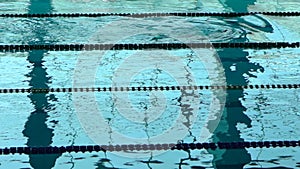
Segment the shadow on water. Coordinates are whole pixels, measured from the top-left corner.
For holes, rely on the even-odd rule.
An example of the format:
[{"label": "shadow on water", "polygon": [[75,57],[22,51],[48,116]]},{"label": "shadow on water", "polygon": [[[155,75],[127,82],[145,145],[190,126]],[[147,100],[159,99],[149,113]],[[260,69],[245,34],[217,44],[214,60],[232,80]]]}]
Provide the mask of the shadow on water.
[{"label": "shadow on water", "polygon": [[[48,102],[48,98],[46,93],[42,93],[36,94],[32,93],[28,95],[35,109],[29,116],[24,128],[23,132],[24,136],[28,137],[27,146],[31,147],[38,146],[50,146],[52,142],[53,133],[53,129],[48,128],[46,122],[49,115],[46,113],[51,109],[51,105]],[[31,71],[27,76],[31,78],[28,84],[33,88],[49,88],[50,78],[47,74],[46,69],[43,65],[43,60],[44,54],[48,51],[42,50],[35,50],[29,52],[28,61],[33,67]],[[36,169],[49,169],[55,166],[56,159],[62,154],[47,154],[45,155],[29,155],[29,162],[32,167]],[[52,11],[51,2],[50,0],[31,0],[29,7],[29,13],[49,13]],[[31,30],[35,34],[31,37],[29,44],[34,44],[31,39],[37,39],[40,41],[37,43],[45,43],[44,38],[47,34],[47,33],[43,28],[35,27]]]},{"label": "shadow on water", "polygon": [[[249,117],[244,113],[246,109],[241,103],[240,100],[244,95],[243,90],[227,90],[226,106],[219,124],[214,133],[213,140],[215,142],[240,142],[244,141],[240,136],[240,131],[238,131],[236,127],[238,123],[243,123],[250,127],[251,127],[251,121]],[[254,77],[250,72],[251,70],[258,71],[256,70],[264,71],[263,67],[257,64],[251,63],[246,57],[250,54],[242,49],[224,49],[217,52],[222,62],[223,66],[225,70],[225,74],[227,82],[227,85],[247,85],[247,81],[243,75],[246,74],[251,77]],[[214,167],[220,169],[236,169],[243,168],[245,164],[250,163],[251,159],[250,155],[246,149],[222,150],[216,149],[218,150],[209,152],[214,155],[213,163]],[[219,0],[226,8],[230,8],[234,12],[247,12],[247,7],[250,5],[254,5],[255,0],[246,1],[232,0],[224,0],[226,1]],[[241,18],[237,18],[238,23],[243,23],[247,25],[260,31],[267,32],[272,32],[273,30],[272,26],[265,20],[261,17],[257,16],[256,17],[265,23],[265,27],[260,27],[246,21]],[[238,39],[234,39],[230,42],[247,42],[246,34],[245,32],[245,36]],[[236,71],[231,71],[230,67],[235,63]],[[240,25],[236,24],[237,29],[241,27]]]}]

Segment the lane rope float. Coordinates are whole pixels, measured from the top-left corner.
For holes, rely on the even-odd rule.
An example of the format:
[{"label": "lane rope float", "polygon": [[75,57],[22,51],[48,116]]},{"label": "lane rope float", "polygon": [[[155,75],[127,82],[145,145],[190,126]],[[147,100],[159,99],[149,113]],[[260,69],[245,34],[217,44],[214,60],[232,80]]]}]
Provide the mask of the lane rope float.
[{"label": "lane rope float", "polygon": [[166,150],[193,150],[208,149],[212,150],[221,149],[232,149],[255,148],[275,148],[300,147],[300,140],[296,141],[297,140],[289,141],[285,140],[283,141],[268,141],[234,142],[223,142],[211,143],[207,142],[203,143],[180,143],[174,144],[176,143],[164,144],[135,144],[113,145],[92,145],[64,146],[56,147],[58,146],[40,147],[6,147],[0,149],[0,155],[21,154],[56,154],[78,152],[84,153],[89,152],[89,153],[96,152],[105,152],[136,151],[155,150],[159,151]]},{"label": "lane rope float", "polygon": [[84,88],[42,88],[18,89],[0,89],[0,93],[49,93],[49,92],[53,93],[57,93],[62,92],[60,93],[73,92],[112,92],[112,91],[116,92],[120,92],[137,91],[135,92],[144,91],[166,91],[187,90],[205,90],[220,89],[233,90],[254,89],[296,89],[300,88],[300,84],[272,84],[260,85],[256,84],[258,85],[238,85],[216,86],[206,86],[208,85],[202,86],[157,86],[151,87],[153,86],[145,87],[106,87]]},{"label": "lane rope float", "polygon": [[115,16],[126,16],[142,18],[151,17],[161,17],[173,15],[171,16],[192,17],[206,17],[210,16],[219,17],[237,17],[251,15],[260,15],[281,16],[285,17],[292,16],[300,16],[300,12],[296,11],[291,11],[289,12],[240,12],[218,13],[209,13],[193,12],[165,13],[55,13],[33,14],[0,14],[0,17],[19,18],[38,18],[59,17],[94,17]]},{"label": "lane rope float", "polygon": [[36,50],[60,51],[81,51],[104,50],[134,50],[157,49],[168,50],[179,49],[184,49],[195,48],[193,49],[202,48],[207,49],[214,48],[218,49],[227,48],[232,48],[255,49],[260,49],[283,48],[300,48],[300,42],[259,42],[237,43],[220,43],[214,42],[216,43],[162,43],[140,44],[51,44],[29,45],[12,45],[14,44],[6,45],[0,45],[0,52],[22,52]]}]

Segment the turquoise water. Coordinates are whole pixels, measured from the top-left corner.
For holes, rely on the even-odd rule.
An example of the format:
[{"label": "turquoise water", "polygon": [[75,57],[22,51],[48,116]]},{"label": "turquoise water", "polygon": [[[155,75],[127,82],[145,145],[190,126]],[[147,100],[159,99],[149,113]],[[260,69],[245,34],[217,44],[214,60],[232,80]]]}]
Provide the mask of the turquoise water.
[{"label": "turquoise water", "polygon": [[[246,89],[226,91],[226,100],[223,91],[182,91],[146,92],[110,93],[93,93],[1,94],[1,119],[0,147],[25,146],[65,146],[70,145],[156,143],[194,142],[288,140],[297,140],[300,133],[299,89]],[[300,49],[273,49],[261,50],[238,49],[194,50],[173,50],[167,52],[158,50],[144,51],[110,51],[106,52],[80,51],[48,51],[40,50],[16,53],[0,53],[0,88],[30,88],[136,86],[151,86],[231,84],[235,85],[258,84],[294,84],[300,81]],[[277,41],[294,42],[299,41],[299,17],[250,16],[235,18],[182,18],[173,16],[147,19],[135,19],[109,16],[98,18],[0,18],[0,44],[58,44],[81,43],[130,43],[189,42],[209,41],[216,42],[254,42]],[[232,150],[222,150],[208,151],[204,150],[119,153],[112,152],[102,153],[69,153],[50,155],[6,155],[0,157],[0,168],[159,168],[295,168],[300,166],[299,148],[255,148]],[[54,13],[95,12],[210,12],[281,11],[299,11],[297,1],[241,1],[234,0],[212,1],[168,1],[150,0],[146,1],[113,0],[109,1],[89,0],[49,1],[34,0],[30,1],[0,1],[0,13]],[[215,122],[216,129],[207,134],[201,133],[208,122]],[[87,113],[94,113],[95,119],[88,118]],[[95,117],[103,117],[99,123]],[[224,103],[226,108],[221,109]]]}]

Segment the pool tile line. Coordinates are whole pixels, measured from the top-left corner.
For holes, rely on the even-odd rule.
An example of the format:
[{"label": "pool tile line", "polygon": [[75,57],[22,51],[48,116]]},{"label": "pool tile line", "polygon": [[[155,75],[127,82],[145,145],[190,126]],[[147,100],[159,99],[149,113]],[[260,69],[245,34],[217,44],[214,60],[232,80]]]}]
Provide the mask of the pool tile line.
[{"label": "pool tile line", "polygon": [[0,14],[0,17],[4,17],[23,18],[39,18],[60,17],[95,17],[114,16],[125,16],[141,18],[152,17],[161,17],[170,16],[191,17],[205,17],[209,16],[222,17],[237,17],[251,15],[262,15],[281,16],[285,17],[290,16],[300,16],[300,12],[296,11],[282,12],[261,12],[257,11],[255,12],[230,12],[226,13],[220,12],[221,13],[215,12],[207,12],[209,13],[203,12],[178,12],[156,13],[45,13],[21,14]]},{"label": "pool tile line", "polygon": [[121,151],[147,151],[151,150],[152,151],[156,150],[160,151],[167,150],[183,150],[208,149],[212,150],[221,149],[230,149],[253,148],[277,148],[300,147],[300,140],[296,141],[288,141],[270,141],[234,142],[229,142],[207,143],[180,143],[174,144],[175,143],[166,144],[141,144],[107,145],[98,145],[64,146],[56,147],[58,146],[40,147],[7,147],[0,149],[0,155],[19,154],[54,154],[69,153],[73,152],[77,153],[79,152],[83,153],[88,152],[101,152],[99,151],[105,152],[110,151],[108,152]]},{"label": "pool tile line", "polygon": [[186,90],[233,90],[254,89],[296,89],[300,88],[300,84],[268,84],[264,85],[238,85],[216,86],[207,86],[209,85],[201,86],[158,86],[150,87],[152,86],[146,87],[106,87],[84,88],[43,88],[45,89],[40,88],[20,89],[0,89],[0,94],[2,93],[6,94],[7,93],[56,93],[63,92],[61,93],[72,92],[123,92],[134,91],[138,92],[143,91],[172,91],[181,90],[179,91]]}]

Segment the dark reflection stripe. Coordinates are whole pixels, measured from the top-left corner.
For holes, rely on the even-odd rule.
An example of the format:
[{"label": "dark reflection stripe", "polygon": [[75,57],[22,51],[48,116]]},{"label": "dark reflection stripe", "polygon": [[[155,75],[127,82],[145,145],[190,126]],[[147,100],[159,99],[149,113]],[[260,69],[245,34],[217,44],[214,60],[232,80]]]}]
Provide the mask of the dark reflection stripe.
[{"label": "dark reflection stripe", "polygon": [[97,152],[104,151],[102,152],[110,151],[108,152],[119,151],[135,151],[158,150],[184,150],[207,149],[213,150],[222,149],[232,149],[255,148],[271,148],[294,147],[300,147],[300,140],[295,141],[263,141],[241,142],[229,142],[207,143],[186,143],[172,144],[174,143],[166,144],[135,144],[113,145],[92,145],[64,146],[56,147],[58,146],[40,147],[7,147],[0,150],[0,155],[19,154],[59,154],[69,152],[67,153],[76,152],[74,153],[83,152]]},{"label": "dark reflection stripe", "polygon": [[15,44],[5,45],[0,45],[0,51],[5,52],[21,52],[37,50],[58,51],[79,51],[102,50],[134,50],[155,49],[161,49],[166,50],[179,49],[202,48],[213,48],[220,49],[227,48],[250,49],[261,49],[284,48],[300,48],[300,42],[236,42],[222,43],[214,42],[212,43],[161,43],[139,44],[81,44],[42,44],[20,45]]},{"label": "dark reflection stripe", "polygon": [[[47,122],[49,116],[48,112],[52,109],[51,105],[49,102],[49,97],[47,93],[31,93],[27,96],[31,101],[31,103],[34,107],[34,111],[31,112],[25,124],[24,129],[22,132],[24,136],[28,138],[26,145],[29,147],[43,146],[46,147],[52,145],[52,137],[54,136],[53,129],[48,127]],[[29,51],[27,61],[32,65],[32,69],[26,76],[30,78],[29,83],[30,89],[39,88],[43,88],[47,89],[50,82],[51,77],[48,76],[47,72],[47,68],[43,65],[44,60],[43,59],[45,53],[47,53],[47,50],[35,50],[33,51]],[[29,154],[29,163],[33,169],[50,169],[54,167],[56,160],[61,154],[59,153],[54,153],[50,154],[41,155],[37,154]],[[42,43],[46,42],[44,41],[45,37],[49,36],[45,26],[37,27],[33,27],[29,30],[34,34],[32,36],[28,36],[24,35],[23,39],[25,44],[34,45],[38,42],[34,41],[37,40]],[[51,0],[30,0],[28,9],[29,14],[38,13],[47,13],[52,11]],[[37,20],[39,19],[33,18],[31,20]],[[54,39],[50,42],[54,44]]]},{"label": "dark reflection stripe", "polygon": [[[242,105],[241,101],[244,97],[244,90],[228,90],[226,97],[226,108],[224,110],[217,127],[214,131],[212,138],[212,142],[242,142],[245,140],[241,135],[241,131],[236,128],[237,124],[241,123],[245,124],[247,128],[251,128],[251,119],[245,114],[246,108]],[[249,56],[248,51],[238,48],[225,48],[217,51],[225,71],[226,83],[232,85],[248,85],[249,83],[244,76],[245,74],[255,78],[250,72],[252,70],[257,71],[259,70],[263,72],[264,68],[258,63],[249,62],[251,61],[246,57]],[[235,150],[229,149],[212,151],[208,150],[214,157],[212,163],[214,168],[229,168],[242,169],[247,164],[251,162],[251,155],[245,147]],[[251,29],[255,29],[260,32],[271,33],[274,31],[272,24],[262,16],[254,15],[260,22],[265,23],[260,26],[244,18],[240,17],[237,18],[237,23],[241,23],[247,25]],[[237,0],[224,0],[224,7],[228,10],[236,12],[243,12],[248,13],[248,5],[255,4],[256,0],[245,1],[241,2]],[[230,39],[230,43],[242,43],[249,42],[246,31],[243,31],[240,37]],[[233,63],[228,62],[227,58],[238,60],[243,60],[243,62],[236,62],[237,71],[231,71],[230,67]],[[240,24],[233,24],[232,27],[236,29],[244,29]],[[224,20],[227,24],[232,21]]]},{"label": "dark reflection stripe", "polygon": [[256,15],[260,14],[261,15],[282,16],[300,16],[300,12],[296,11],[292,11],[288,12],[238,12],[218,13],[212,12],[212,13],[190,12],[181,12],[177,13],[173,12],[169,13],[45,13],[47,12],[42,13],[38,13],[38,12],[30,14],[0,14],[0,17],[9,17],[26,18],[30,18],[34,17],[37,18],[58,17],[93,17],[114,16],[126,16],[142,18],[151,17],[160,17],[171,16],[192,17],[205,17],[209,16],[222,17],[237,17],[251,15]]}]

